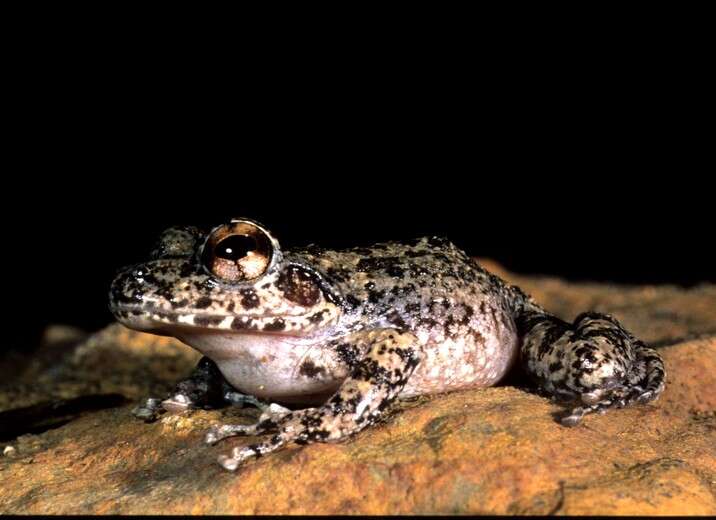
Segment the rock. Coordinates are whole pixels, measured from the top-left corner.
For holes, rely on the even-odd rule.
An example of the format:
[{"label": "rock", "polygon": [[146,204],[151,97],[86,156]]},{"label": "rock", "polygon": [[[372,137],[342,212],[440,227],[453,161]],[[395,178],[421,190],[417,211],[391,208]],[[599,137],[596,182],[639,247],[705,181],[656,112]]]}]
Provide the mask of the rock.
[{"label": "rock", "polygon": [[[208,427],[218,421],[250,422],[255,410],[231,408],[165,416],[149,425],[130,416],[134,400],[163,390],[191,370],[199,355],[174,340],[141,334],[114,324],[64,354],[53,366],[20,373],[0,390],[0,416],[36,426],[36,432],[0,440],[15,453],[0,458],[0,513],[65,514],[231,514],[427,514],[434,513],[519,514],[716,514],[716,287],[707,285],[688,289],[673,287],[623,287],[595,284],[571,284],[560,280],[520,277],[500,271],[565,319],[590,308],[613,313],[640,336],[660,346],[668,371],[667,389],[657,403],[587,416],[577,428],[562,427],[554,418],[563,408],[542,397],[508,385],[419,398],[397,404],[385,421],[342,443],[294,446],[247,464],[232,474],[215,464],[217,455],[256,439],[235,437],[210,448],[201,442]],[[59,422],[47,421],[58,408],[64,414]]]}]

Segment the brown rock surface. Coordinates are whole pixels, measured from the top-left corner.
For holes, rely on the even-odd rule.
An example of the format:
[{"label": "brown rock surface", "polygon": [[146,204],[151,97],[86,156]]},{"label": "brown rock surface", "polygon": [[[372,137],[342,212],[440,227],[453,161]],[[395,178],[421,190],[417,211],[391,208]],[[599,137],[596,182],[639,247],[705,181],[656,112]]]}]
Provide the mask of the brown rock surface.
[{"label": "brown rock surface", "polygon": [[[668,286],[634,287],[568,283],[557,279],[515,276],[486,261],[487,267],[524,288],[565,320],[589,308],[613,313],[636,334],[659,347],[666,361],[669,381],[664,395],[655,403],[587,417],[580,426],[564,428],[553,417],[563,408],[542,397],[508,386],[451,393],[399,403],[383,424],[367,429],[344,443],[292,447],[248,464],[231,474],[215,464],[216,455],[253,439],[230,439],[210,448],[201,442],[210,423],[222,420],[249,421],[254,410],[228,409],[167,416],[149,425],[130,417],[132,402],[165,389],[191,369],[199,355],[174,340],[141,334],[113,325],[72,347],[65,341],[51,342],[30,362],[3,369],[7,382],[0,389],[0,513],[368,513],[617,514],[716,514],[716,286],[705,285],[689,289]],[[54,335],[65,338],[73,335],[56,330]]]}]

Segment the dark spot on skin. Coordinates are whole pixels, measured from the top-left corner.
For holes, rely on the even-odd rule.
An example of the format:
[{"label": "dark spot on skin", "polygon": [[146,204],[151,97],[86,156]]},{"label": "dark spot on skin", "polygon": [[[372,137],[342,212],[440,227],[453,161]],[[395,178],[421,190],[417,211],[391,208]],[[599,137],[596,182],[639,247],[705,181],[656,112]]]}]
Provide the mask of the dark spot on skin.
[{"label": "dark spot on skin", "polygon": [[463,303],[463,307],[464,315],[461,321],[462,326],[463,325],[468,325],[472,316],[474,315],[474,310],[468,305]]},{"label": "dark spot on skin", "polygon": [[243,330],[249,328],[249,323],[247,322],[245,323],[241,318],[237,317],[235,317],[232,322],[230,327],[234,330]]},{"label": "dark spot on skin", "polygon": [[329,312],[327,311],[329,310],[324,309],[310,316],[308,319],[309,322],[315,324],[320,323],[323,319],[323,315]]},{"label": "dark spot on skin", "polygon": [[402,317],[398,312],[394,310],[394,311],[390,312],[387,317],[387,321],[399,329],[403,330],[407,330],[408,326]]},{"label": "dark spot on skin", "polygon": [[203,316],[197,315],[194,319],[194,323],[199,326],[212,326],[217,325],[222,322],[224,318],[220,316]]},{"label": "dark spot on skin", "polygon": [[270,283],[266,283],[260,287],[263,288],[261,289],[268,290],[270,287]]},{"label": "dark spot on skin", "polygon": [[280,331],[285,329],[285,323],[283,319],[281,318],[277,318],[272,321],[273,322],[268,323],[265,325],[263,330],[268,331]]},{"label": "dark spot on skin", "polygon": [[328,277],[336,281],[341,282],[348,280],[350,277],[350,271],[344,269],[340,269],[333,267],[327,269],[326,273]]},{"label": "dark spot on skin", "polygon": [[187,278],[195,274],[196,271],[194,266],[189,262],[183,263],[179,271],[179,278]]},{"label": "dark spot on skin", "polygon": [[408,296],[415,291],[415,286],[411,283],[401,286],[397,285],[392,288],[390,292],[394,295],[400,297]]},{"label": "dark spot on skin", "polygon": [[175,309],[177,308],[186,307],[189,302],[186,298],[179,301],[173,301],[175,300],[170,301],[171,306]]},{"label": "dark spot on skin", "polygon": [[155,313],[160,319],[164,319],[171,322],[177,322],[178,320],[178,315],[171,313],[159,311],[155,312]]},{"label": "dark spot on skin", "polygon": [[241,305],[246,309],[252,309],[258,307],[260,303],[260,300],[256,293],[253,289],[244,289],[239,292],[242,296]]},{"label": "dark spot on skin", "polygon": [[301,306],[311,306],[316,304],[320,297],[321,291],[314,274],[309,271],[297,266],[292,265],[283,270],[280,275],[277,284],[278,289],[283,291],[285,298]]},{"label": "dark spot on skin", "polygon": [[387,274],[392,277],[399,279],[403,278],[404,273],[404,269],[400,266],[396,265],[391,265],[386,271]]},{"label": "dark spot on skin", "polygon": [[434,319],[429,317],[419,318],[419,325],[423,327],[430,328],[436,327],[439,323]]},{"label": "dark spot on skin", "polygon": [[299,371],[300,374],[314,379],[317,375],[325,373],[325,367],[315,365],[311,360],[305,360],[301,365]]},{"label": "dark spot on skin", "polygon": [[483,334],[476,330],[472,330],[472,335],[477,345],[478,344],[484,344],[485,342],[485,338]]},{"label": "dark spot on skin", "polygon": [[357,308],[362,303],[356,297],[350,294],[348,295],[347,295],[345,299],[348,304],[353,309]]},{"label": "dark spot on skin", "polygon": [[410,314],[415,314],[419,312],[420,310],[420,304],[418,303],[411,303],[405,305],[405,311]]},{"label": "dark spot on skin", "polygon": [[205,297],[201,297],[195,302],[194,307],[198,308],[199,309],[204,309],[210,306],[213,302],[211,298]]},{"label": "dark spot on skin", "polygon": [[342,343],[336,346],[336,352],[343,363],[350,367],[355,366],[358,360],[359,350],[356,346],[349,343]]},{"label": "dark spot on skin", "polygon": [[380,270],[386,270],[402,262],[401,258],[397,257],[369,257],[367,258],[363,258],[357,263],[356,270],[359,272],[373,273]]},{"label": "dark spot on skin", "polygon": [[233,312],[235,308],[235,302],[231,301],[226,308],[227,312]]},{"label": "dark spot on skin", "polygon": [[368,300],[369,302],[374,304],[378,303],[382,300],[385,295],[385,291],[370,291],[369,293]]}]

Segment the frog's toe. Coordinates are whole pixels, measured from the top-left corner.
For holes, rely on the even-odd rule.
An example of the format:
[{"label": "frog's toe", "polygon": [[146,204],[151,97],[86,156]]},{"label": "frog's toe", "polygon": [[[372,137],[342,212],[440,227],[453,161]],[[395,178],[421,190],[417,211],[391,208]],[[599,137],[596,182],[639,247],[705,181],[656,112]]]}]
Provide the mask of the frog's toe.
[{"label": "frog's toe", "polygon": [[586,413],[586,409],[582,407],[577,407],[572,410],[568,416],[562,417],[560,421],[562,425],[571,427],[579,424]]},{"label": "frog's toe", "polygon": [[581,396],[581,401],[586,405],[592,405],[597,403],[603,400],[604,395],[606,394],[606,390],[602,389],[597,389],[590,392],[582,393]]},{"label": "frog's toe", "polygon": [[211,445],[215,444],[222,438],[220,432],[220,426],[212,426],[206,434],[205,437],[205,443]]},{"label": "frog's toe", "polygon": [[649,390],[651,391],[646,391],[642,393],[636,398],[636,402],[640,403],[641,404],[645,404],[657,398],[656,392]]},{"label": "frog's toe", "polygon": [[205,436],[205,443],[212,445],[223,439],[234,436],[254,436],[263,434],[275,430],[277,425],[275,421],[270,418],[265,418],[262,414],[262,418],[256,423],[248,425],[231,424],[217,425],[212,426]]},{"label": "frog's toe", "polygon": [[573,426],[579,423],[584,416],[590,413],[594,413],[605,414],[609,409],[622,408],[637,403],[642,404],[646,403],[656,398],[655,392],[651,390],[645,390],[639,385],[618,385],[618,386],[606,389],[602,388],[586,393],[581,394],[581,400],[584,405],[575,408],[566,416],[561,419],[561,423],[566,426]]},{"label": "frog's toe", "polygon": [[261,408],[262,412],[259,421],[261,422],[265,420],[271,420],[275,422],[293,411],[276,403],[272,403],[267,406]]},{"label": "frog's toe", "polygon": [[217,459],[218,463],[228,471],[235,471],[238,467],[240,461],[232,457],[225,455],[220,455]]},{"label": "frog's toe", "polygon": [[215,425],[210,428],[205,437],[205,442],[210,445],[212,445],[228,437],[244,435],[258,435],[258,424],[252,425]]},{"label": "frog's toe", "polygon": [[150,422],[157,419],[157,413],[153,410],[142,406],[138,406],[133,409],[131,413],[136,417],[147,422]]},{"label": "frog's toe", "polygon": [[216,459],[221,466],[230,471],[235,471],[241,463],[248,459],[260,456],[260,453],[256,451],[253,446],[249,446],[245,447],[237,447],[232,450],[231,455],[221,455]]},{"label": "frog's toe", "polygon": [[285,445],[288,441],[287,436],[277,435],[266,441],[261,443],[240,447],[233,448],[230,456],[221,454],[218,458],[218,462],[221,466],[230,471],[234,471],[245,461],[252,458],[257,458],[277,450]]},{"label": "frog's toe", "polygon": [[136,417],[147,422],[151,422],[157,419],[159,414],[163,413],[165,411],[162,407],[161,400],[156,398],[148,398],[144,403],[134,408],[131,413]]},{"label": "frog's toe", "polygon": [[224,395],[224,400],[236,406],[243,408],[248,404],[256,407],[262,410],[269,404],[261,400],[252,395],[244,394],[234,391],[227,391]]},{"label": "frog's toe", "polygon": [[185,395],[180,393],[162,401],[161,402],[161,407],[167,411],[171,413],[179,413],[183,412],[187,410],[191,407],[192,403],[190,399]]},{"label": "frog's toe", "polygon": [[604,414],[609,409],[623,407],[618,402],[610,400],[603,400],[592,404],[573,408],[568,415],[562,417],[560,421],[562,425],[571,427],[580,423],[585,415],[592,413]]}]

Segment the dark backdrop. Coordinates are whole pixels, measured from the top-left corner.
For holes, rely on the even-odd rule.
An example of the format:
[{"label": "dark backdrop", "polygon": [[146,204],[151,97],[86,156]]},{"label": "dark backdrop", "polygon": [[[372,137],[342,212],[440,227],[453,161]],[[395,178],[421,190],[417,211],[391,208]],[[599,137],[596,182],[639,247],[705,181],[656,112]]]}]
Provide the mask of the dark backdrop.
[{"label": "dark backdrop", "polygon": [[623,283],[671,283],[685,285],[716,280],[713,240],[713,192],[708,179],[714,172],[712,124],[714,114],[712,90],[698,72],[673,61],[666,75],[663,54],[639,63],[564,61],[552,64],[522,55],[521,67],[498,56],[475,76],[465,73],[465,63],[441,63],[428,79],[370,66],[361,76],[347,70],[306,69],[288,58],[279,74],[226,76],[224,67],[189,76],[177,55],[171,63],[118,61],[111,56],[82,54],[75,62],[46,48],[16,76],[3,183],[4,266],[5,347],[26,345],[48,323],[66,323],[93,330],[111,321],[105,295],[114,271],[123,265],[143,259],[161,229],[177,223],[213,225],[233,216],[251,216],[273,229],[285,246],[310,242],[339,246],[431,234],[446,235],[472,255],[492,257],[514,271]]},{"label": "dark backdrop", "polygon": [[[277,171],[267,171],[255,166],[236,164],[232,173],[216,174],[212,166],[198,164],[183,168],[174,160],[178,172],[160,177],[149,171],[134,171],[130,165],[77,178],[63,175],[53,181],[31,180],[16,192],[18,206],[8,223],[12,228],[6,254],[5,284],[10,324],[39,328],[47,322],[67,323],[89,329],[101,327],[112,319],[106,309],[106,291],[116,268],[144,259],[160,231],[171,224],[215,225],[233,216],[251,216],[274,230],[284,247],[314,242],[334,247],[429,234],[446,235],[472,255],[490,257],[519,272],[554,275],[576,280],[596,280],[626,283],[673,283],[685,285],[716,279],[708,229],[711,209],[697,195],[706,186],[676,182],[658,191],[645,180],[634,188],[619,179],[585,173],[584,182],[576,184],[577,174],[560,178],[503,172],[477,161],[459,166],[441,158],[428,166],[412,160],[405,168],[372,167],[368,164],[330,164],[320,176],[305,156]],[[691,205],[675,204],[680,197],[694,201]]]}]

